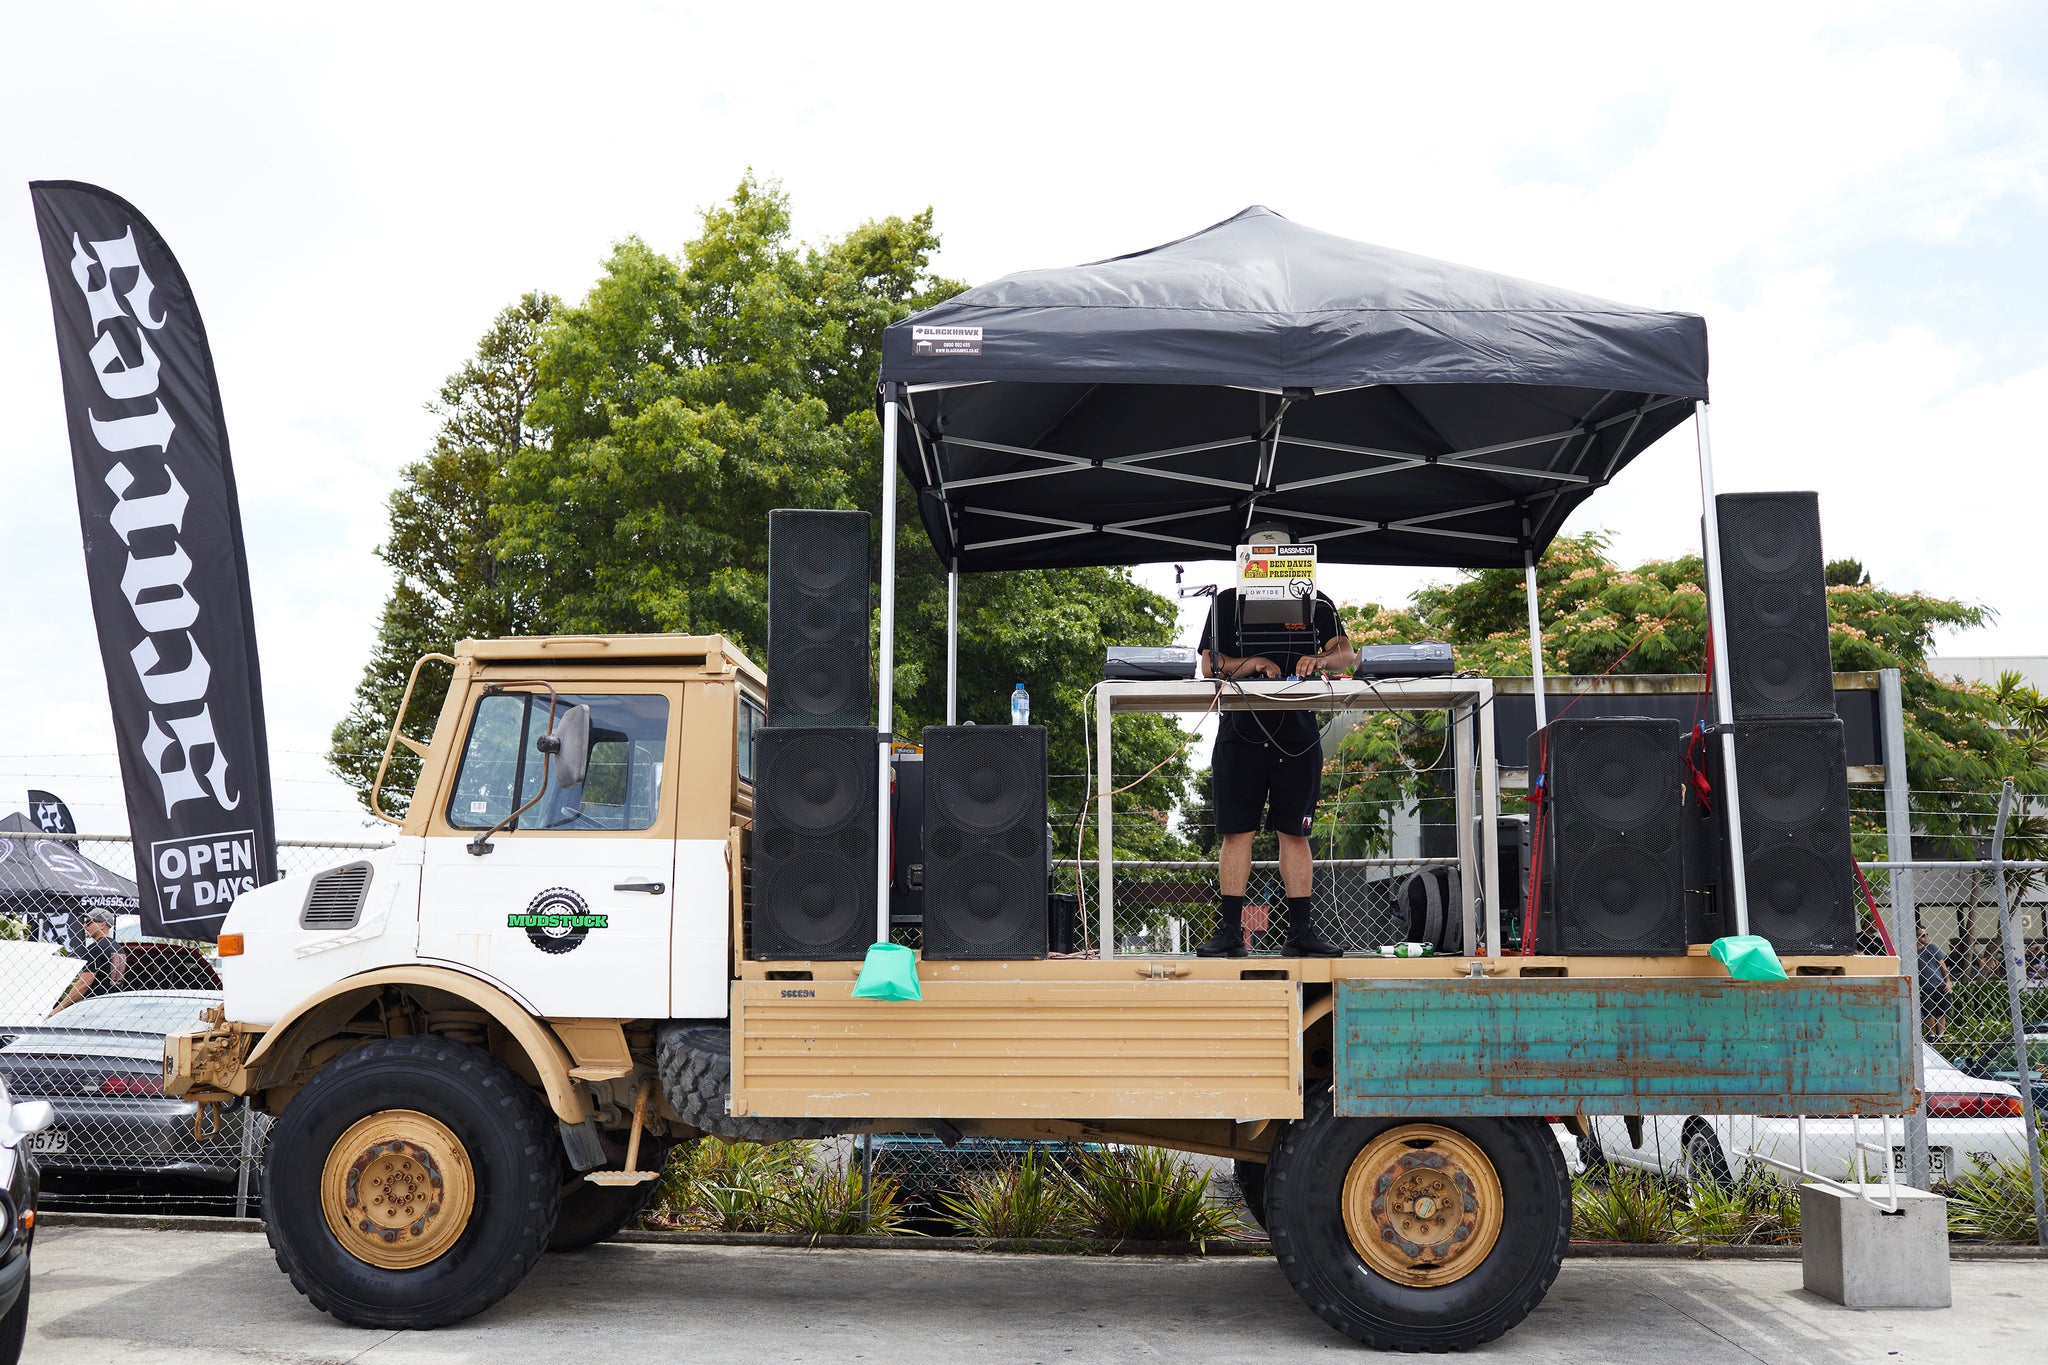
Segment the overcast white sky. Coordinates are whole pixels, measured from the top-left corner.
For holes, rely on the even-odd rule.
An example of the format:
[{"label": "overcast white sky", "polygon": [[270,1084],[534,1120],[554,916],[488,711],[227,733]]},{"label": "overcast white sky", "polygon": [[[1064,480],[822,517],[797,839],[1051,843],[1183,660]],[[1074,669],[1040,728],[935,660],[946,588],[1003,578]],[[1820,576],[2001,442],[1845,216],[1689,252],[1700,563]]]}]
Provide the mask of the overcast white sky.
[{"label": "overcast white sky", "polygon": [[[499,308],[530,287],[580,298],[613,240],[632,232],[672,251],[749,167],[785,183],[807,238],[931,204],[946,242],[939,268],[967,281],[1141,249],[1259,204],[1334,233],[1708,319],[1713,350],[1713,435],[1721,488],[1818,488],[1830,553],[1860,556],[1880,581],[1994,605],[1996,626],[1942,643],[1947,653],[2048,653],[2040,415],[2048,405],[2048,11],[2032,4],[1888,5],[1851,5],[1061,6],[372,6],[177,6],[9,7],[0,33],[0,527],[13,588],[0,596],[0,811],[32,784],[65,794],[87,829],[125,829],[83,567],[47,294],[25,182],[40,177],[90,180],[133,200],[169,239],[194,285],[214,346],[241,491],[284,835],[345,837],[362,823],[319,757],[363,663],[388,579],[373,554],[397,471],[430,442],[426,403]],[[1698,502],[1689,426],[1640,459],[1573,524],[1611,530],[1623,558],[1678,553],[1696,543]],[[1335,582],[1340,597],[1400,599],[1419,579],[1392,571],[1352,570]]]}]

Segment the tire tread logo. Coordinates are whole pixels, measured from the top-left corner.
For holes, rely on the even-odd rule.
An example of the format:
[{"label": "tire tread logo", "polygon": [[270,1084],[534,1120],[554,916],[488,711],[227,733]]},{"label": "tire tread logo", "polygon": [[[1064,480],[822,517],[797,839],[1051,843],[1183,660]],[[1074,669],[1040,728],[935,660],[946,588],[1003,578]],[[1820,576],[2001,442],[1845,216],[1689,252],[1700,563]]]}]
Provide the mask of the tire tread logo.
[{"label": "tire tread logo", "polygon": [[582,895],[571,888],[551,887],[537,894],[524,912],[507,916],[507,927],[524,929],[530,942],[542,952],[552,955],[566,954],[581,945],[591,929],[608,929],[608,915],[592,912]]}]

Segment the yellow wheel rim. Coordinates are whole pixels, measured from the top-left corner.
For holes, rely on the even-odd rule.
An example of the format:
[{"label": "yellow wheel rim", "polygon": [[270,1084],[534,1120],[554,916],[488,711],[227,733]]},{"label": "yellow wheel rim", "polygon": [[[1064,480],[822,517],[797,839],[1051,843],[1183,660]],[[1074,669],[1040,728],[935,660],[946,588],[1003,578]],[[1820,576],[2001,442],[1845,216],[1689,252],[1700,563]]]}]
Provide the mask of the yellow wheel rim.
[{"label": "yellow wheel rim", "polygon": [[367,1263],[384,1269],[410,1269],[437,1259],[460,1238],[475,1208],[475,1176],[464,1146],[444,1124],[420,1111],[397,1109],[377,1112],[355,1123],[334,1143],[325,1163],[321,1184],[322,1210],[330,1229],[347,1252]]},{"label": "yellow wheel rim", "polygon": [[1413,1287],[1433,1287],[1455,1282],[1480,1266],[1498,1240],[1503,1214],[1501,1183],[1492,1164],[1475,1143],[1458,1132],[1437,1124],[1401,1124],[1378,1136],[1358,1154],[1347,1173],[1341,1198],[1344,1222],[1353,1247],[1371,1270],[1392,1282]]}]

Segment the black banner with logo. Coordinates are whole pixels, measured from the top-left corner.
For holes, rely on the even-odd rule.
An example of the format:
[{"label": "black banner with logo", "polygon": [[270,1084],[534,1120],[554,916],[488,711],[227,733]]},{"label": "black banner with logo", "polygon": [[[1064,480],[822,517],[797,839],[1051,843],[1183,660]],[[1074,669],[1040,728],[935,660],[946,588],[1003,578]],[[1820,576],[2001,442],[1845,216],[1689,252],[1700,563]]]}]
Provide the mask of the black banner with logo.
[{"label": "black banner with logo", "polygon": [[100,188],[75,182],[34,182],[31,189],[51,293],[91,597],[109,690],[134,849],[144,933],[184,938],[212,938],[235,895],[275,878],[275,832],[257,654],[236,491],[212,358],[189,284],[162,236],[130,204]]}]

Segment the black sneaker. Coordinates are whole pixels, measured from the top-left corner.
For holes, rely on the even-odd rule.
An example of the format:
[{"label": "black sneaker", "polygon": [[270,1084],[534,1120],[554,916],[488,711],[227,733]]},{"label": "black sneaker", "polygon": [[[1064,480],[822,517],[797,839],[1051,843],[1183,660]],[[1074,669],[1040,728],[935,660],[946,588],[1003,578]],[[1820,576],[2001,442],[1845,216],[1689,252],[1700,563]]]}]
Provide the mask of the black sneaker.
[{"label": "black sneaker", "polygon": [[1300,935],[1289,937],[1284,955],[1298,957],[1341,957],[1345,950],[1323,940],[1310,929],[1305,929]]},{"label": "black sneaker", "polygon": [[1206,941],[1195,948],[1195,954],[1200,957],[1219,957],[1242,958],[1247,956],[1244,931],[1240,928],[1235,929],[1220,925],[1216,932]]}]

